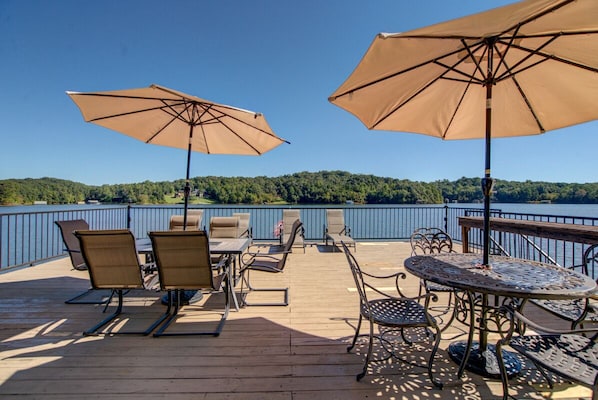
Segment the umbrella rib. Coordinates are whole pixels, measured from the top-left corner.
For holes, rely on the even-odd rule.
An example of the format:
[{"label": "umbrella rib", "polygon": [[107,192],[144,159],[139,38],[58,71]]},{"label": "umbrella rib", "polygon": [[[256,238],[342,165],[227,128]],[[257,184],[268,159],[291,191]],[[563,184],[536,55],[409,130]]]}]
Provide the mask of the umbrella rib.
[{"label": "umbrella rib", "polygon": [[[495,82],[498,82],[511,76],[512,76],[536,66],[546,61],[548,57],[539,51],[544,48],[556,40],[558,36],[552,36],[544,43],[534,50],[520,46],[514,43],[515,37],[513,36],[507,44],[500,40],[500,44],[504,44],[508,47],[502,54],[497,46],[495,50],[502,60],[496,70],[498,71],[500,65],[504,65],[506,69],[499,77],[495,77]],[[529,53],[514,65],[509,67],[506,63],[506,55],[510,48],[514,48]],[[515,71],[517,67],[521,65],[535,55],[542,56],[544,58],[525,67],[517,71]]]},{"label": "umbrella rib", "polygon": [[536,122],[541,133],[542,133],[546,132],[541,122],[524,92],[520,85],[515,76],[513,76],[512,79],[519,92],[525,103],[531,114]]},{"label": "umbrella rib", "polygon": [[[374,129],[382,122],[395,112],[411,101],[414,98],[420,94],[437,81],[442,79],[447,80],[458,80],[454,78],[448,78],[445,76],[448,72],[453,71],[465,76],[470,80],[462,80],[471,84],[472,80],[474,80],[479,83],[484,82],[474,76],[465,74],[465,73],[455,68],[460,64],[464,62],[464,58],[457,61],[453,66],[446,65],[440,62],[436,59],[431,61],[431,62],[446,68],[443,73],[434,79],[430,81],[424,86],[408,98],[385,115],[378,119],[375,123],[368,127],[368,129]],[[471,56],[473,56],[468,47],[466,47]],[[451,53],[454,54],[461,51],[460,50]],[[447,57],[450,55],[445,55],[439,58]]]},{"label": "umbrella rib", "polygon": [[[251,126],[243,121],[231,116],[230,114],[226,114],[222,113],[222,117],[219,117],[213,114],[210,110],[206,110],[207,113],[213,117],[234,135],[242,141],[257,154],[259,155],[263,154],[261,152],[246,140],[237,134],[226,122],[221,119],[223,117],[228,117],[241,123],[247,126]],[[262,132],[267,134],[267,132],[255,127],[251,127]],[[207,145],[207,139],[206,141],[206,147]],[[254,117],[257,118],[257,115]],[[205,134],[204,137],[205,139]]]},{"label": "umbrella rib", "polygon": [[[222,114],[222,116],[215,116],[212,112],[208,113],[215,118],[215,120],[224,125],[230,130],[232,131],[227,125],[222,122],[222,117],[226,117],[238,122],[248,127],[272,137],[288,143],[286,140],[279,138],[274,134],[263,129],[252,125],[230,114],[227,114],[219,110],[216,110]],[[253,113],[255,119],[263,114],[260,113]],[[229,109],[239,110],[241,109],[230,108]],[[244,109],[240,111],[245,111]]]},{"label": "umbrella rib", "polygon": [[388,75],[358,86],[334,96],[330,96],[328,100],[332,102],[339,98],[374,85],[381,83],[387,80],[406,73],[432,63],[439,64],[438,60],[444,58],[449,57],[462,51],[462,49],[457,49],[445,54],[439,56],[433,59],[427,60],[418,64],[412,66],[403,70],[398,71]]},{"label": "umbrella rib", "polygon": [[445,139],[448,132],[461,105],[461,104],[470,88],[471,82],[467,85],[463,91],[462,96],[461,96],[457,105],[454,109],[454,111],[444,131],[443,132],[442,137],[443,141]]},{"label": "umbrella rib", "polygon": [[175,115],[172,114],[168,111],[162,107],[158,108],[161,109],[167,114],[171,116],[172,118],[165,124],[155,133],[148,139],[144,142],[146,143],[150,143],[158,136],[169,126],[177,119],[185,122],[189,125],[191,121],[188,121],[183,118],[180,118],[180,115],[186,111],[188,109],[189,105],[188,105],[179,113],[178,113],[173,109],[167,105],[167,106]]},{"label": "umbrella rib", "polygon": [[[86,121],[88,122],[92,122],[104,120],[109,119],[141,113],[147,112],[149,111],[160,110],[160,109],[164,110],[165,106],[155,106],[157,107],[153,107],[147,108],[115,114],[108,115],[94,118]],[[149,99],[148,97],[148,100],[160,100],[158,99]],[[166,105],[166,107],[171,107],[171,105]],[[121,97],[124,98],[126,97]],[[135,97],[130,97],[133,98]]]}]

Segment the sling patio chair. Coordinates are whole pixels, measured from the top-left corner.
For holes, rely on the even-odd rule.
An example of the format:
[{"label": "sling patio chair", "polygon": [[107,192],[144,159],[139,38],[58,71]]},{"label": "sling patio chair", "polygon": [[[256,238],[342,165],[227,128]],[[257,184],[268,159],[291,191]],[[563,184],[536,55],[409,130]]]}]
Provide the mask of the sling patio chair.
[{"label": "sling patio chair", "polygon": [[[285,244],[281,251],[277,251],[265,253],[257,252],[248,252],[243,255],[240,272],[241,276],[241,286],[240,295],[243,306],[261,305],[262,306],[287,306],[289,303],[288,294],[289,288],[257,288],[251,285],[250,280],[250,272],[282,273],[285,267],[288,256],[292,251],[291,249],[296,237],[302,228],[302,222],[297,219],[293,224],[291,231],[291,235]],[[283,292],[283,302],[248,302],[247,299],[249,292]],[[243,292],[246,285],[248,292]]]},{"label": "sling patio chair", "polygon": [[[509,388],[507,374],[503,357],[502,347],[507,345],[529,359],[547,381],[550,388],[553,388],[553,382],[547,371],[568,381],[590,388],[592,392],[592,400],[598,400],[598,326],[591,329],[558,330],[541,326],[510,306],[504,306],[499,310],[510,319],[509,329],[506,335],[496,343],[496,351],[503,389],[503,400],[507,400],[509,396]],[[532,328],[535,333],[523,333],[527,328]]]},{"label": "sling patio chair", "polygon": [[250,224],[250,213],[232,213],[233,217],[237,217],[239,219],[238,226],[238,236],[236,237],[243,238],[252,238],[252,228]]},{"label": "sling patio chair", "polygon": [[[73,233],[77,230],[89,230],[89,224],[83,219],[72,220],[54,221],[60,230],[64,245],[71,261],[72,265],[75,270],[84,271],[88,269],[81,252],[79,240]],[[98,291],[90,288],[65,301],[66,304],[108,304],[114,295],[114,291]],[[98,292],[101,296],[100,299],[92,300],[85,300],[88,296],[93,294],[97,296]]]},{"label": "sling patio chair", "polygon": [[[151,240],[158,272],[161,289],[168,291],[168,310],[173,309],[165,323],[154,333],[154,337],[166,336],[203,335],[219,336],[229,313],[229,297],[230,292],[228,275],[229,271],[225,269],[225,259],[221,260],[222,265],[213,266],[210,257],[209,240],[205,231],[165,231],[161,232],[148,232]],[[215,330],[207,331],[192,331],[166,332],[167,328],[179,317],[179,311],[182,306],[182,295],[185,290],[209,290],[213,292],[218,292],[224,283],[225,302],[224,311]],[[224,271],[216,275],[215,271]]]},{"label": "sling patio chair", "polygon": [[[203,215],[203,210],[199,209],[189,209],[187,212],[187,220],[185,226],[184,215],[173,215],[170,217],[169,228],[170,231],[181,231],[200,230],[201,223]],[[183,295],[184,303],[191,304],[200,301],[202,298],[202,294],[195,291],[186,291]],[[162,304],[168,304],[168,294],[165,294],[162,298]],[[153,253],[149,259],[153,262]]]},{"label": "sling patio chair", "polygon": [[[210,219],[209,230],[209,239],[230,238],[234,239],[239,238],[239,216],[221,216],[219,217],[213,217]],[[232,259],[233,265],[233,269],[236,271],[238,263],[240,264],[241,255],[239,255],[239,261],[235,258]],[[212,263],[215,264],[219,262],[219,257],[212,256]]]},{"label": "sling patio chair", "polygon": [[202,217],[201,215],[187,215],[187,220],[185,226],[184,215],[171,215],[169,223],[169,230],[175,231],[192,230],[200,230],[200,226]]},{"label": "sling patio chair", "polygon": [[[369,322],[368,346],[365,362],[362,370],[356,377],[357,381],[361,380],[367,373],[369,365],[374,362],[385,362],[392,358],[407,362],[400,353],[405,346],[413,346],[415,342],[412,337],[424,339],[432,338],[433,347],[430,353],[428,349],[422,352],[429,352],[429,357],[427,367],[429,379],[437,387],[442,388],[442,383],[434,378],[432,370],[435,356],[439,347],[441,336],[441,332],[434,318],[419,301],[422,297],[435,299],[436,295],[429,293],[413,298],[405,297],[399,285],[399,279],[405,279],[407,274],[400,272],[385,276],[379,276],[362,271],[357,261],[345,243],[341,242],[342,248],[345,254],[352,273],[360,300],[360,310],[359,317],[352,342],[347,348],[348,353],[355,347],[363,318]],[[379,359],[373,359],[374,353],[374,340],[378,340],[384,350],[388,355]],[[424,367],[424,366],[409,361],[409,365]],[[393,281],[392,294],[387,288]],[[379,334],[375,334],[374,327],[379,326]],[[380,289],[376,283],[383,285]],[[423,303],[428,305],[428,300]]]},{"label": "sling patio chair", "polygon": [[[452,239],[448,233],[439,228],[417,228],[410,237],[411,256],[446,253],[450,253],[454,252]],[[457,300],[454,288],[422,279],[420,282],[420,289],[419,294],[421,295],[423,290],[427,293],[434,292],[442,292],[448,294],[447,304],[440,311],[436,316],[438,318],[450,313],[449,320],[443,324],[441,331],[446,330],[452,323],[456,316],[457,312],[456,304]],[[430,307],[429,310],[437,309],[441,306]]]},{"label": "sling patio chair", "polygon": [[[143,276],[144,270],[142,265],[140,265],[133,234],[128,230],[81,230],[75,231],[75,235],[79,240],[83,257],[87,266],[93,289],[107,289],[117,293],[118,303],[114,312],[102,321],[84,332],[84,335],[111,334],[140,334],[147,335],[167,318],[169,310],[147,328],[141,331],[122,330],[122,323],[127,324],[130,318],[117,318],[123,313],[123,292],[133,289],[145,289]],[[99,330],[112,322],[111,329],[104,331]]]},{"label": "sling patio chair", "polygon": [[[282,223],[282,227],[280,233],[280,244],[282,245],[287,242],[292,233],[292,227],[293,223],[297,220],[301,220],[300,215],[300,210],[290,209],[284,209],[283,212]],[[303,226],[296,236],[294,243],[292,247],[301,247],[305,253],[304,227]]]},{"label": "sling patio chair", "polygon": [[213,217],[210,219],[209,230],[209,238],[239,238],[239,218],[235,216],[222,216],[220,217]]},{"label": "sling patio chair", "polygon": [[326,224],[324,228],[324,240],[327,247],[330,240],[335,251],[337,245],[340,245],[341,241],[345,243],[346,246],[351,247],[356,251],[356,245],[354,240],[351,236],[351,229],[345,224],[343,209],[326,209]]}]

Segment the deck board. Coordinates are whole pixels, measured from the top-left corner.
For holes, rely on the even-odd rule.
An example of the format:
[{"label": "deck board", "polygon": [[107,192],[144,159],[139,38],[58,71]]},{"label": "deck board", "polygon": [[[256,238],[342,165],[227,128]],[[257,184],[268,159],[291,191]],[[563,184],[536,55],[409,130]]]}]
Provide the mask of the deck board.
[{"label": "deck board", "polygon": [[[346,353],[346,347],[353,334],[357,319],[358,297],[343,252],[332,252],[323,246],[307,246],[305,253],[299,251],[290,255],[284,274],[253,274],[256,286],[290,286],[290,305],[286,307],[249,307],[231,312],[220,337],[175,337],[111,336],[83,337],[81,332],[103,318],[102,305],[64,305],[65,300],[88,287],[87,272],[72,270],[67,258],[0,274],[0,397],[26,399],[206,399],[251,400],[256,399],[295,400],[410,399],[489,399],[501,396],[501,383],[468,373],[462,381],[455,377],[457,367],[448,357],[445,350],[451,339],[463,326],[455,325],[444,334],[436,367],[439,377],[448,385],[442,390],[435,389],[429,381],[425,370],[394,363],[356,383],[355,376],[362,368],[364,346],[360,344],[353,353]],[[403,269],[403,259],[409,256],[409,245],[405,242],[357,243],[356,257],[365,270],[375,273],[388,273]],[[125,312],[131,319],[126,326],[132,328],[146,326],[163,312],[159,293],[135,292],[126,297]],[[201,303],[183,308],[183,316],[171,330],[216,324],[223,301],[222,294],[212,294]],[[520,399],[542,399],[536,388],[543,380],[530,368],[512,382],[512,390]],[[588,389],[562,384],[550,392],[552,399],[577,399],[589,396]],[[403,286],[410,295],[418,294],[419,281],[409,275]],[[420,359],[425,350],[413,353]]]}]

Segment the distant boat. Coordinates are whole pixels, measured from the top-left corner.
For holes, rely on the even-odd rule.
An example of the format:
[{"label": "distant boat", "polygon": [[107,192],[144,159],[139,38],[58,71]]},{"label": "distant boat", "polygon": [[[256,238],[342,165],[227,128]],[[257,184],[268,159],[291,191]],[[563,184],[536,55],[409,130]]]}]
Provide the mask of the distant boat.
[{"label": "distant boat", "polygon": [[33,204],[36,205],[47,205],[47,201],[34,201]]},{"label": "distant boat", "polygon": [[86,200],[86,204],[95,205],[97,205],[102,204],[97,200]]},{"label": "distant boat", "polygon": [[354,201],[352,200],[346,200],[345,204],[348,205],[353,205],[354,203]]}]

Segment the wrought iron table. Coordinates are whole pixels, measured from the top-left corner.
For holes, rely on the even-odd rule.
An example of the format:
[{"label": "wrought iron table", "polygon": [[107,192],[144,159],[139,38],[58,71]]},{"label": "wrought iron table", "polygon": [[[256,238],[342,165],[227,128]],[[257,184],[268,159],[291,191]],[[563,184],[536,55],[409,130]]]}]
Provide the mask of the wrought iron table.
[{"label": "wrought iron table", "polygon": [[[409,272],[420,278],[459,289],[463,294],[461,303],[463,307],[463,320],[469,324],[470,328],[467,342],[457,342],[449,344],[449,356],[460,365],[458,376],[462,375],[464,368],[476,373],[495,378],[500,377],[494,346],[487,343],[488,333],[493,331],[501,332],[501,321],[493,318],[498,314],[492,313],[502,304],[509,302],[520,306],[529,298],[563,299],[585,297],[596,292],[596,282],[589,277],[568,269],[535,261],[498,256],[490,256],[490,268],[482,267],[482,254],[471,254],[450,253],[424,256],[415,256],[405,260],[404,265]],[[517,358],[507,352],[503,352],[508,375],[512,376],[517,374],[521,368]],[[479,330],[479,339],[476,344],[473,340],[475,329]]]}]

